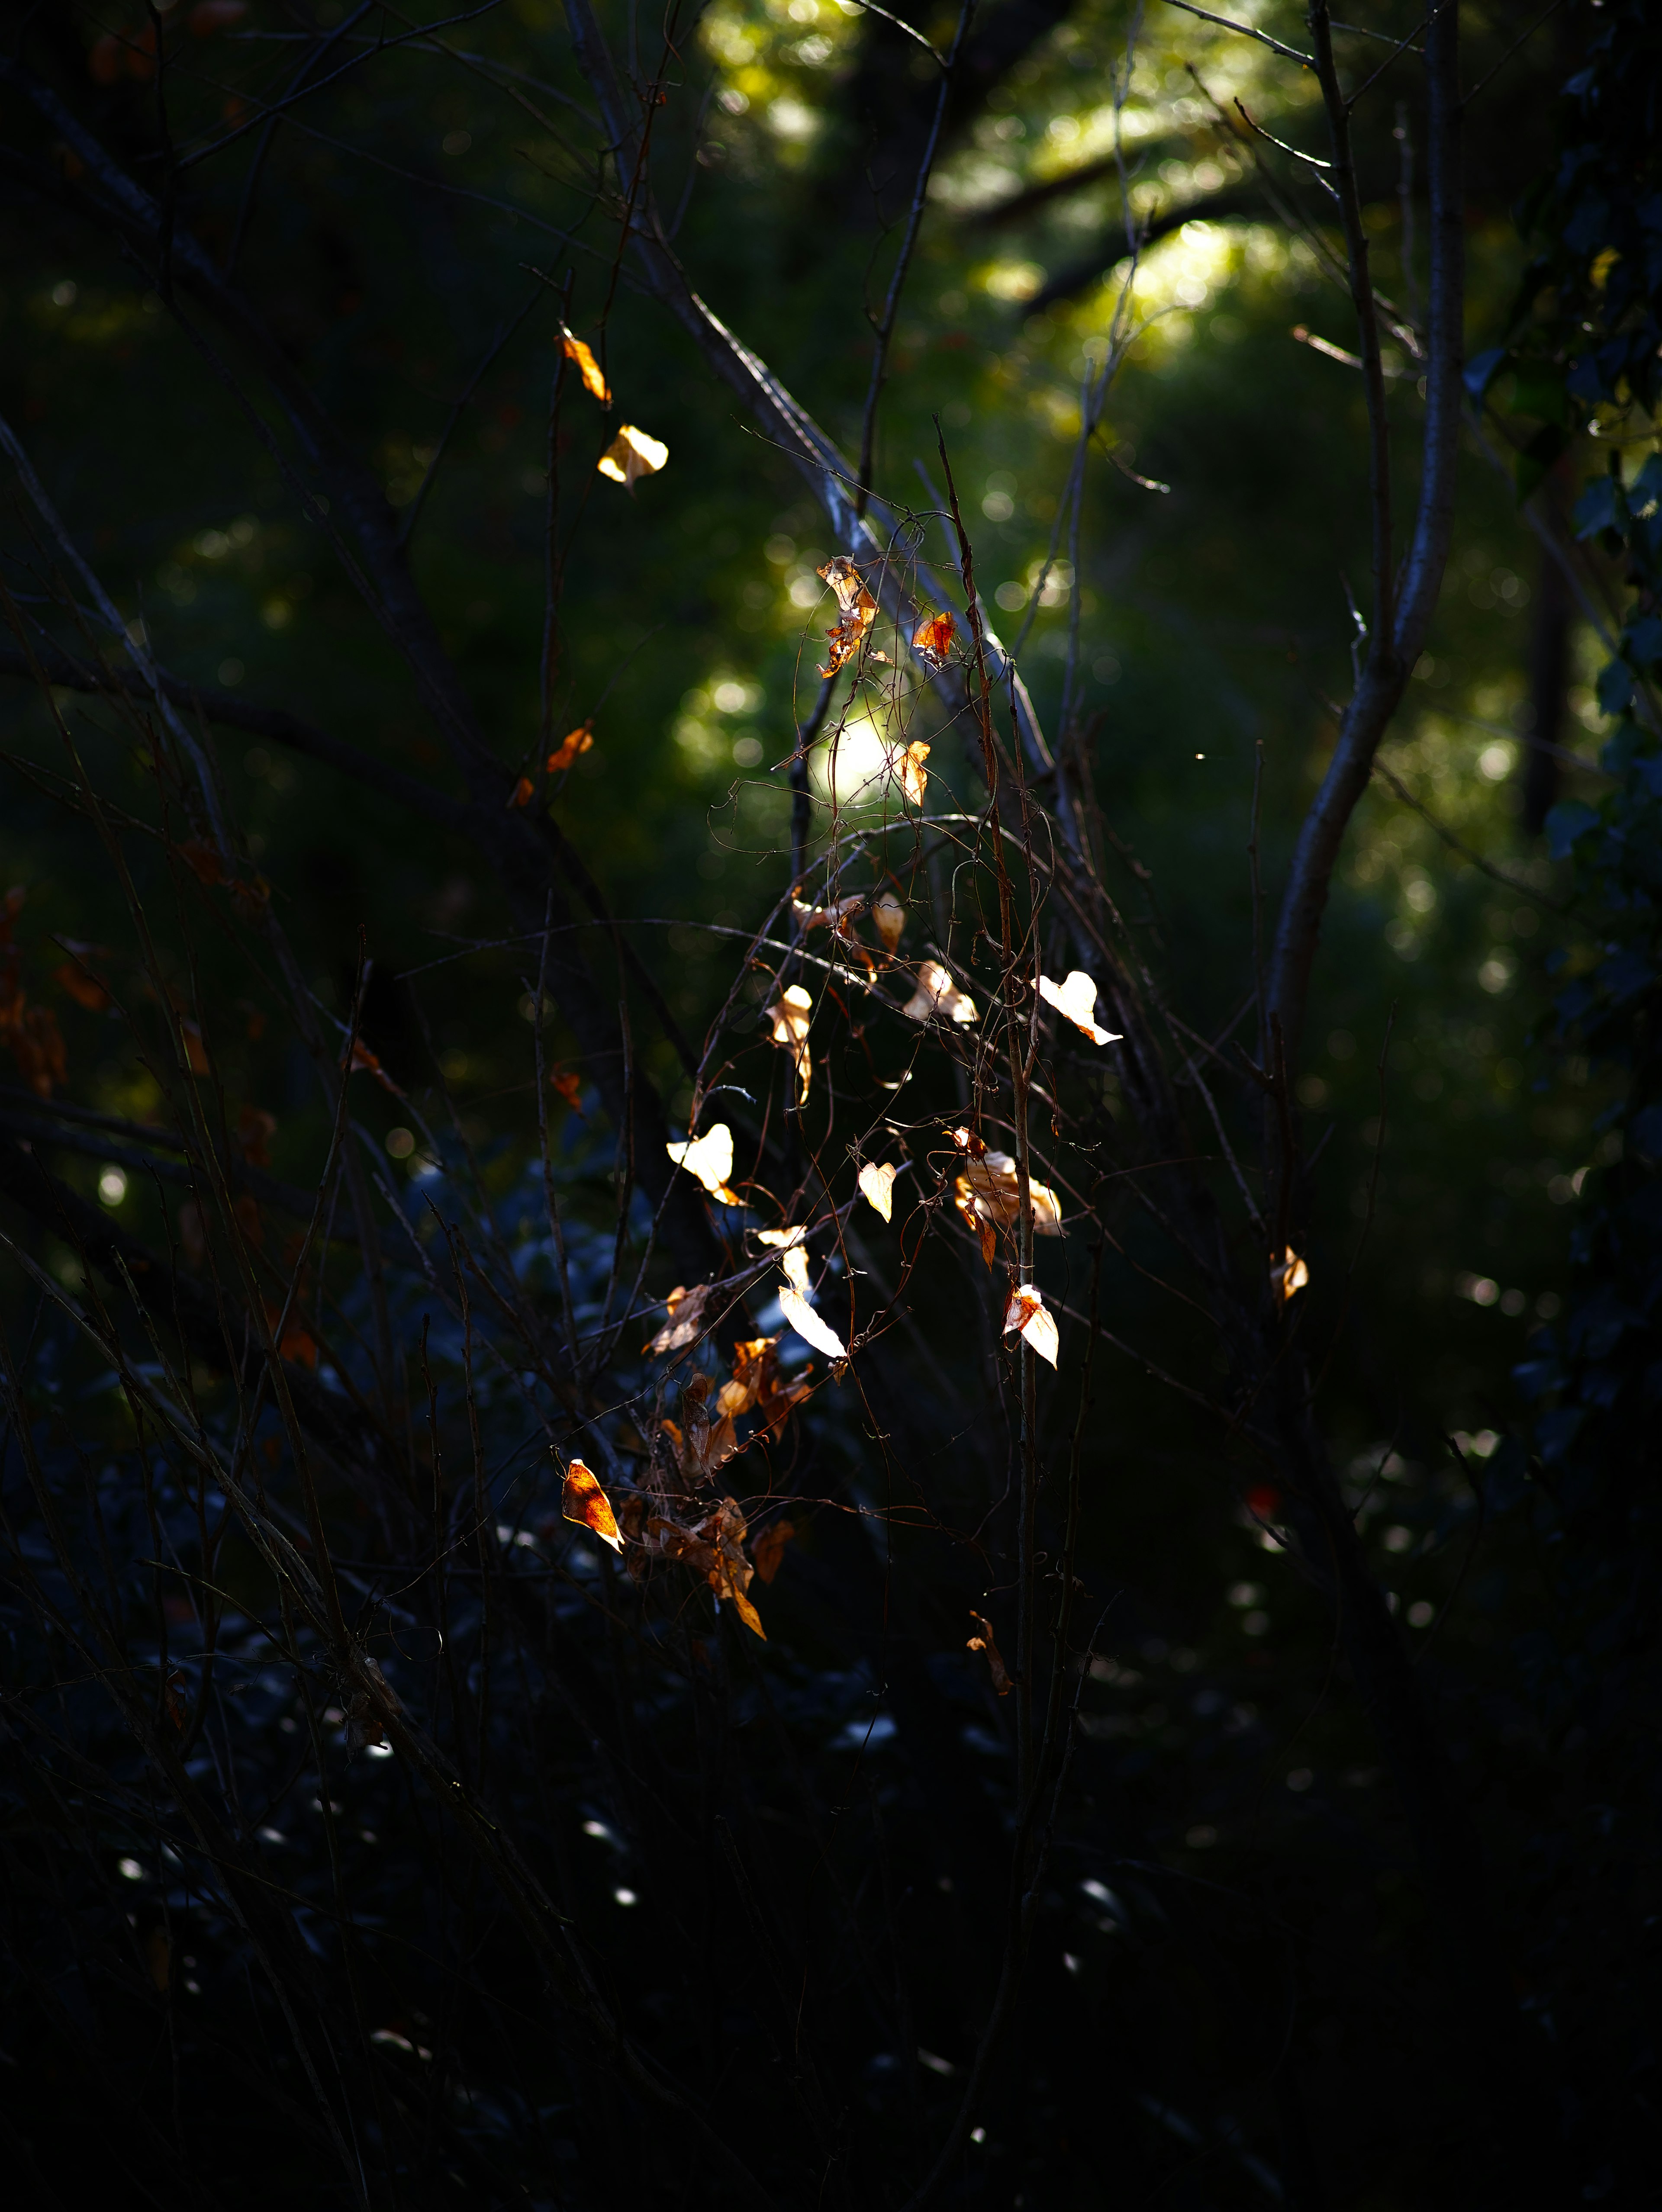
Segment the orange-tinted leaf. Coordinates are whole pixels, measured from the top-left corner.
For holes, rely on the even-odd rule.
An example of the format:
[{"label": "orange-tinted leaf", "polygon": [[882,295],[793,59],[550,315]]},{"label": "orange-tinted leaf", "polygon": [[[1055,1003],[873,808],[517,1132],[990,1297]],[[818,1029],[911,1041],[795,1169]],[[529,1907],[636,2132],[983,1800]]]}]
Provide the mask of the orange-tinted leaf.
[{"label": "orange-tinted leaf", "polygon": [[597,465],[600,472],[625,485],[631,492],[639,477],[660,471],[667,462],[668,447],[631,425],[624,425]]},{"label": "orange-tinted leaf", "polygon": [[1059,1339],[1056,1320],[1045,1306],[1041,1295],[1034,1285],[1013,1285],[1003,1320],[1003,1334],[1020,1333],[1032,1351],[1054,1368],[1057,1365]]},{"label": "orange-tinted leaf", "polygon": [[193,872],[204,885],[214,886],[224,878],[225,867],[222,857],[216,848],[198,839],[182,842],[177,848]]},{"label": "orange-tinted leaf", "polygon": [[852,560],[840,554],[819,568],[818,574],[831,588],[837,600],[839,620],[826,634],[830,643],[830,665],[818,671],[823,678],[834,675],[857,652],[875,619],[876,604]]},{"label": "orange-tinted leaf", "polygon": [[788,1519],[782,1517],[773,1522],[751,1543],[752,1556],[757,1575],[765,1585],[770,1585],[778,1572],[786,1545],[794,1539],[794,1525]]},{"label": "orange-tinted leaf", "polygon": [[1271,1267],[1271,1281],[1280,1291],[1284,1302],[1288,1301],[1309,1284],[1310,1273],[1306,1262],[1288,1246],[1285,1248],[1282,1259]]},{"label": "orange-tinted leaf", "polygon": [[956,630],[956,620],[950,610],[923,617],[915,629],[912,640],[913,648],[931,671],[938,670],[947,659]]},{"label": "orange-tinted leaf", "polygon": [[904,797],[908,803],[921,807],[924,803],[928,779],[924,765],[932,749],[928,742],[919,740],[908,744],[898,758],[897,762]]},{"label": "orange-tinted leaf", "polygon": [[282,1304],[268,1300],[264,1302],[268,1328],[275,1334],[282,1323],[277,1347],[280,1358],[314,1370],[318,1359],[318,1347],[304,1321],[301,1311],[301,1297],[297,1294],[290,1303],[287,1320],[283,1322]]},{"label": "orange-tinted leaf", "polygon": [[681,1349],[696,1340],[703,1331],[703,1310],[716,1288],[714,1283],[701,1285],[690,1291],[679,1286],[670,1291],[667,1303],[667,1322],[644,1348],[647,1353],[660,1357]]},{"label": "orange-tinted leaf", "polygon": [[734,1588],[728,1592],[728,1599],[746,1626],[760,1639],[766,1640],[766,1634],[759,1616],[752,1602],[743,1590]]},{"label": "orange-tinted leaf", "polygon": [[892,956],[898,948],[905,927],[905,907],[892,891],[886,889],[873,900],[871,906],[872,920],[886,950]]},{"label": "orange-tinted leaf", "polygon": [[563,772],[569,769],[579,757],[592,749],[594,739],[590,725],[587,722],[567,734],[558,747],[548,757],[545,764],[547,772],[551,775]]},{"label": "orange-tinted leaf", "polygon": [[[1019,1181],[1016,1163],[1008,1153],[986,1151],[980,1158],[971,1157],[955,1182],[959,1210],[969,1218],[1001,1229],[1015,1226],[1019,1215]],[[1065,1235],[1059,1199],[1054,1190],[1029,1176],[1029,1197],[1036,1235],[1059,1237]]]},{"label": "orange-tinted leaf", "polygon": [[517,780],[506,804],[509,809],[522,809],[529,805],[534,796],[535,786],[529,777],[522,775]]},{"label": "orange-tinted leaf", "polygon": [[561,325],[561,346],[564,356],[576,366],[585,389],[604,405],[610,406],[612,395],[594,355],[587,343]]},{"label": "orange-tinted leaf", "polygon": [[377,1056],[368,1046],[361,1036],[352,1037],[349,1055],[344,1055],[342,1064],[350,1073],[367,1072],[372,1074],[378,1084],[393,1097],[402,1099],[405,1095],[383,1068]]},{"label": "orange-tinted leaf", "polygon": [[575,1072],[557,1069],[549,1077],[550,1085],[565,1103],[569,1109],[581,1114],[581,1100],[582,1085],[581,1076]]},{"label": "orange-tinted leaf", "polygon": [[574,1458],[569,1463],[563,1486],[563,1517],[587,1528],[591,1533],[620,1553],[624,1547],[612,1504],[594,1476],[581,1459]]},{"label": "orange-tinted leaf", "polygon": [[246,1102],[238,1110],[235,1139],[237,1148],[247,1164],[258,1169],[270,1166],[270,1146],[277,1127],[275,1116]]},{"label": "orange-tinted leaf", "polygon": [[991,1220],[983,1219],[979,1224],[977,1231],[981,1253],[985,1266],[990,1270],[993,1265],[996,1249],[996,1231]]},{"label": "orange-tinted leaf", "polygon": [[977,1624],[977,1633],[966,1641],[966,1650],[982,1651],[986,1655],[995,1693],[1001,1697],[1012,1688],[1012,1682],[996,1644],[990,1623],[972,1609],[970,1617]]},{"label": "orange-tinted leaf", "polygon": [[52,970],[52,978],[67,994],[85,1010],[94,1013],[105,1012],[112,1003],[111,993],[79,960],[70,960]]}]

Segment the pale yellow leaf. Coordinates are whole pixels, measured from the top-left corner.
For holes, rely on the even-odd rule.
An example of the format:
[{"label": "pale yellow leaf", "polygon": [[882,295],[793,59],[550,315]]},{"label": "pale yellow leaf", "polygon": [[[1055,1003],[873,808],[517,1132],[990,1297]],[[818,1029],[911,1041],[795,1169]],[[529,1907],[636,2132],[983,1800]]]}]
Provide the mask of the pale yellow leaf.
[{"label": "pale yellow leaf", "polygon": [[849,1357],[847,1347],[834,1330],[819,1317],[801,1293],[788,1287],[779,1293],[782,1313],[794,1333],[814,1348],[831,1358],[843,1359]]},{"label": "pale yellow leaf", "polygon": [[744,1202],[728,1187],[734,1160],[731,1130],[725,1122],[714,1125],[700,1139],[667,1144],[666,1149],[672,1161],[694,1176],[711,1196],[726,1205],[739,1206]]},{"label": "pale yellow leaf", "polygon": [[1055,1318],[1047,1309],[1038,1289],[1031,1285],[1020,1285],[1012,1288],[1003,1322],[1003,1333],[1019,1332],[1035,1353],[1056,1369],[1060,1340]]},{"label": "pale yellow leaf", "polygon": [[898,1170],[894,1164],[867,1163],[861,1167],[858,1177],[858,1188],[886,1224],[892,1220],[892,1187]]},{"label": "pale yellow leaf", "polygon": [[904,796],[908,803],[921,807],[924,803],[928,779],[924,765],[931,751],[930,744],[921,740],[911,743],[895,758]]},{"label": "pale yellow leaf", "polygon": [[902,1011],[909,1018],[923,1023],[934,1014],[959,1025],[977,1023],[979,1015],[972,1000],[958,988],[949,972],[936,961],[925,959],[917,969],[917,989]]},{"label": "pale yellow leaf", "polygon": [[873,900],[871,908],[872,920],[886,950],[892,954],[896,951],[905,927],[905,907],[892,891],[886,889]]},{"label": "pale yellow leaf", "polygon": [[791,985],[768,1009],[773,1042],[791,1054],[797,1076],[799,1105],[807,1101],[812,1073],[812,1059],[808,1038],[813,1007],[812,994],[801,985]]},{"label": "pale yellow leaf", "polygon": [[1119,1033],[1111,1033],[1098,1025],[1093,1017],[1098,989],[1093,978],[1085,971],[1074,969],[1060,985],[1042,975],[1038,988],[1042,997],[1098,1046],[1121,1040]]}]

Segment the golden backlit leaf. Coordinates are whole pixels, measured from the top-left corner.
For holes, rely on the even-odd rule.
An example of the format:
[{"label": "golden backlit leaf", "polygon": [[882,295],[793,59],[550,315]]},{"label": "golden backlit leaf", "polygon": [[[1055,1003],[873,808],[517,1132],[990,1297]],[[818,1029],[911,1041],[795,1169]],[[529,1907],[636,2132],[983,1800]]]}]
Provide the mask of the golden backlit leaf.
[{"label": "golden backlit leaf", "polygon": [[864,1197],[886,1224],[892,1220],[892,1187],[898,1170],[896,1164],[868,1162],[860,1168],[858,1177],[858,1188]]},{"label": "golden backlit leaf", "polygon": [[807,1298],[809,1288],[808,1273],[809,1264],[807,1252],[802,1244],[794,1244],[785,1250],[780,1257],[782,1271],[792,1290],[803,1298]]},{"label": "golden backlit leaf", "polygon": [[752,1602],[743,1590],[735,1588],[728,1592],[728,1599],[746,1626],[754,1634],[763,1640],[766,1640],[766,1634],[759,1616]]},{"label": "golden backlit leaf", "polygon": [[567,734],[558,747],[550,754],[545,763],[546,771],[551,775],[563,772],[569,769],[579,757],[592,749],[594,743],[591,726],[587,722]]},{"label": "golden backlit leaf", "polygon": [[530,803],[534,795],[534,785],[530,778],[521,775],[517,781],[508,799],[507,805],[509,809],[523,809]]},{"label": "golden backlit leaf", "polygon": [[830,645],[830,665],[818,670],[823,678],[835,675],[859,649],[876,617],[876,602],[865,585],[854,562],[840,554],[819,568],[818,574],[830,586],[837,599],[840,619],[826,634]]},{"label": "golden backlit leaf", "polygon": [[931,750],[928,742],[919,740],[908,744],[896,760],[904,800],[921,808],[924,803],[928,779],[924,766]]},{"label": "golden backlit leaf", "polygon": [[782,1313],[794,1333],[816,1350],[834,1359],[847,1359],[848,1349],[836,1332],[819,1316],[800,1292],[788,1286],[779,1293]]},{"label": "golden backlit leaf", "polygon": [[666,1304],[668,1320],[644,1348],[648,1355],[662,1356],[694,1342],[703,1331],[703,1310],[717,1285],[710,1282],[689,1290],[678,1286],[670,1292]]},{"label": "golden backlit leaf", "polygon": [[791,1054],[796,1073],[799,1105],[807,1102],[813,1067],[808,1036],[813,1004],[810,993],[801,985],[792,985],[767,1009],[773,1043]]},{"label": "golden backlit leaf", "polygon": [[1035,1353],[1056,1369],[1060,1340],[1056,1322],[1035,1285],[1020,1284],[1012,1288],[1003,1322],[1003,1334],[1019,1333]]},{"label": "golden backlit leaf", "polygon": [[734,1420],[754,1410],[758,1418],[752,1441],[780,1431],[794,1407],[812,1394],[813,1385],[806,1368],[794,1382],[782,1386],[778,1376],[777,1338],[765,1337],[735,1346],[732,1378],[722,1385],[716,1401],[718,1413]]},{"label": "golden backlit leaf", "polygon": [[631,491],[639,477],[658,472],[667,463],[668,447],[632,425],[624,425],[597,465],[600,472],[622,483]]},{"label": "golden backlit leaf", "polygon": [[1012,1681],[1001,1657],[989,1622],[972,1608],[971,1617],[977,1626],[977,1633],[966,1641],[966,1650],[983,1651],[988,1659],[993,1687],[998,1696],[1005,1696],[1012,1686]]},{"label": "golden backlit leaf", "polygon": [[794,1539],[794,1525],[788,1519],[782,1517],[773,1522],[752,1542],[751,1552],[756,1574],[765,1585],[770,1585],[777,1575],[786,1545]]},{"label": "golden backlit leaf", "polygon": [[1271,1266],[1271,1281],[1280,1291],[1284,1302],[1288,1301],[1310,1283],[1310,1273],[1306,1261],[1288,1246],[1281,1260]]},{"label": "golden backlit leaf", "polygon": [[733,1137],[728,1125],[719,1121],[697,1139],[667,1143],[666,1149],[673,1162],[694,1176],[709,1195],[726,1205],[739,1206],[744,1202],[728,1187],[734,1164]]},{"label": "golden backlit leaf", "polygon": [[1041,975],[1038,984],[1039,995],[1098,1046],[1120,1040],[1120,1034],[1109,1032],[1096,1023],[1093,1015],[1098,992],[1093,979],[1084,971],[1075,969],[1060,985]]},{"label": "golden backlit leaf", "polygon": [[956,618],[949,610],[923,617],[916,627],[911,645],[928,669],[935,672],[945,663],[956,632]]},{"label": "golden backlit leaf", "polygon": [[589,346],[563,325],[559,327],[562,353],[577,367],[584,388],[605,406],[611,405],[612,394],[596,359]]},{"label": "golden backlit leaf", "polygon": [[593,1534],[621,1554],[624,1544],[611,1503],[592,1472],[580,1458],[571,1460],[564,1478],[563,1494],[563,1515],[565,1519],[586,1527]]},{"label": "golden backlit leaf", "polygon": [[[958,1209],[975,1225],[989,1224],[1000,1229],[1014,1227],[1019,1218],[1019,1181],[1016,1164],[1011,1156],[999,1152],[983,1152],[980,1157],[970,1157],[964,1172],[955,1178]],[[1029,1175],[1029,1192],[1035,1235],[1060,1237],[1065,1234],[1057,1193]]]},{"label": "golden backlit leaf", "polygon": [[871,906],[872,919],[886,951],[892,956],[898,947],[905,927],[905,907],[892,891],[886,889],[873,900]]},{"label": "golden backlit leaf", "polygon": [[947,969],[931,958],[922,961],[917,970],[917,987],[910,1000],[901,1010],[907,1018],[922,1023],[934,1015],[960,1025],[976,1023],[980,1017],[973,1000],[958,987]]}]

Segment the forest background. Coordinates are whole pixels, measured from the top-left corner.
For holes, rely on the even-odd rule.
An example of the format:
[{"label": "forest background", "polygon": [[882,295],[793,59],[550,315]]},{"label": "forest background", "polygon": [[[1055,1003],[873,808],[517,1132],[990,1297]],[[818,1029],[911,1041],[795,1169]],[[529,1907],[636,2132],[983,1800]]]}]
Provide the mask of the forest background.
[{"label": "forest background", "polygon": [[[1321,926],[1300,1054],[1253,1039],[1254,947],[1371,650],[1367,401],[1312,34],[1294,8],[1008,0],[892,18],[848,0],[732,0],[600,27],[649,141],[656,218],[691,285],[865,476],[904,547],[933,568],[966,697],[998,698],[1001,730],[894,720],[910,620],[827,724],[826,497],[642,274],[625,234],[649,172],[621,163],[587,11],[516,0],[426,23],[384,5],[7,9],[0,75],[4,1698],[0,2115],[19,2184],[45,2204],[112,2190],[119,2202],[1389,2206],[1513,2202],[1522,2176],[1554,2175],[1560,2202],[1642,2203],[1654,2170],[1656,395],[1662,209],[1655,9],[1460,9],[1463,405],[1451,535],[1429,630],[1350,821]],[[1181,1013],[1158,1046],[1182,1102],[1184,1157],[1235,1211],[1231,1261],[1294,1316],[1316,1423],[1423,1723],[1441,1818],[1344,1644],[1342,1580],[1290,1531],[1300,1478],[1255,1436],[1112,1044],[1041,1100],[1068,1219],[1059,1255],[954,1173],[972,1165],[983,1077],[904,1000],[1017,997],[986,851],[989,746],[1025,732],[1008,685],[976,675],[959,522],[996,628],[1062,766],[1037,775],[1022,880],[1051,975],[1079,965],[1038,890],[1031,824],[1071,792],[1113,911],[1129,988]],[[1358,207],[1385,315],[1379,368],[1412,514],[1436,214],[1423,46],[1412,6],[1327,28],[1354,109]],[[829,1204],[808,1370],[757,1228]],[[709,1200],[636,1156],[649,1087],[673,1142],[731,1123]],[[999,1334],[1009,1279],[1038,1281],[1062,1320],[1056,1376]],[[708,1263],[750,1304],[675,1333]],[[596,469],[624,422],[662,442],[626,485]],[[752,1449],[710,1443],[706,1396],[731,1382]],[[855,1196],[862,1161],[900,1162],[891,1217]],[[387,576],[428,611],[434,652],[411,652]],[[782,994],[817,997],[812,1085]],[[331,438],[385,511],[343,508]],[[586,1454],[612,1505],[584,1506],[563,1478]],[[904,739],[929,740],[924,790],[904,786]]]}]

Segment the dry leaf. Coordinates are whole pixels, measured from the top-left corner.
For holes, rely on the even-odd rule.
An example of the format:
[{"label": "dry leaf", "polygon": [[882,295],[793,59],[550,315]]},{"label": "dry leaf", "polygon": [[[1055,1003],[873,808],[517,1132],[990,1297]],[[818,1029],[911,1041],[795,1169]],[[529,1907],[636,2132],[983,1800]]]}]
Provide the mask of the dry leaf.
[{"label": "dry leaf", "polygon": [[703,1308],[717,1286],[714,1283],[701,1285],[690,1291],[679,1286],[670,1291],[666,1305],[668,1321],[644,1348],[647,1353],[657,1357],[681,1349],[696,1340],[702,1332]]},{"label": "dry leaf", "polygon": [[956,620],[949,610],[926,616],[916,625],[912,640],[913,649],[932,672],[939,670],[945,663],[956,632]]},{"label": "dry leaf", "polygon": [[726,1205],[739,1206],[744,1202],[728,1187],[734,1164],[733,1139],[729,1126],[723,1122],[715,1124],[700,1139],[667,1144],[666,1149],[672,1161],[695,1176],[711,1197]]},{"label": "dry leaf", "polygon": [[581,1078],[575,1072],[557,1069],[550,1073],[549,1085],[571,1109],[581,1114]]},{"label": "dry leaf", "polygon": [[793,1245],[782,1253],[781,1262],[785,1277],[792,1290],[806,1300],[809,1291],[808,1273],[809,1261],[806,1248],[800,1243]]},{"label": "dry leaf", "polygon": [[911,999],[901,1011],[909,1018],[922,1023],[934,1014],[959,1025],[977,1023],[979,1015],[972,1000],[959,988],[949,972],[936,961],[925,959],[917,969],[917,988]]},{"label": "dry leaf", "polygon": [[826,634],[830,643],[830,665],[819,670],[821,678],[833,677],[858,650],[875,618],[876,604],[851,559],[840,554],[819,568],[818,574],[831,588],[837,600],[839,620]]},{"label": "dry leaf", "polygon": [[694,1489],[709,1481],[728,1460],[743,1449],[737,1437],[732,1415],[722,1410],[718,1395],[715,1418],[712,1419],[709,1406],[710,1380],[706,1375],[694,1375],[682,1395],[683,1426],[667,1419],[660,1423],[661,1432],[670,1440],[682,1478]]},{"label": "dry leaf", "polygon": [[872,920],[887,951],[892,955],[895,952],[905,927],[905,908],[902,902],[890,890],[885,890],[873,900],[871,907]]},{"label": "dry leaf", "polygon": [[846,1359],[849,1353],[839,1336],[819,1316],[800,1292],[788,1286],[779,1293],[781,1309],[792,1330],[814,1348],[833,1359]]},{"label": "dry leaf", "polygon": [[1037,1355],[1056,1368],[1060,1341],[1055,1318],[1045,1307],[1038,1290],[1032,1285],[1017,1285],[1012,1288],[1003,1322],[1003,1334],[1020,1333]]},{"label": "dry leaf", "polygon": [[1279,1289],[1284,1302],[1288,1301],[1309,1284],[1310,1275],[1306,1262],[1288,1246],[1285,1248],[1282,1260],[1271,1266],[1271,1282]]},{"label": "dry leaf", "polygon": [[667,461],[668,447],[632,425],[624,425],[597,465],[599,471],[622,483],[631,491],[639,477],[660,471]]},{"label": "dry leaf", "polygon": [[587,1528],[592,1534],[621,1554],[624,1544],[611,1503],[592,1472],[580,1458],[573,1458],[564,1477],[563,1493],[563,1517]]},{"label": "dry leaf", "polygon": [[970,1617],[977,1625],[977,1633],[966,1642],[966,1650],[983,1651],[988,1659],[993,1686],[997,1695],[1005,1696],[1012,1686],[1012,1681],[1000,1654],[989,1621],[972,1609]]},{"label": "dry leaf", "polygon": [[795,1533],[793,1522],[782,1517],[770,1523],[764,1532],[752,1540],[751,1552],[756,1574],[767,1585],[770,1585],[778,1572],[785,1546],[794,1539]]},{"label": "dry leaf", "polygon": [[812,906],[793,896],[792,916],[805,931],[821,926],[831,926],[841,934],[848,934],[852,919],[866,903],[863,895],[855,894],[837,900],[825,906]]},{"label": "dry leaf", "polygon": [[932,750],[928,742],[919,740],[908,744],[896,760],[904,799],[910,804],[922,807],[924,802],[928,778],[923,766]]},{"label": "dry leaf", "polygon": [[735,1348],[732,1380],[722,1385],[716,1401],[718,1413],[735,1420],[753,1410],[759,1418],[752,1441],[778,1432],[795,1405],[812,1394],[813,1386],[806,1369],[794,1382],[782,1386],[778,1378],[777,1338],[766,1337],[739,1344]]},{"label": "dry leaf", "polygon": [[383,1068],[377,1056],[359,1036],[352,1038],[349,1054],[343,1057],[342,1065],[350,1073],[367,1072],[372,1074],[379,1085],[394,1097],[403,1100],[405,1095]]},{"label": "dry leaf", "polygon": [[576,366],[585,389],[605,406],[610,406],[612,395],[594,355],[587,343],[561,324],[561,349],[565,356]]},{"label": "dry leaf", "polygon": [[590,725],[587,722],[567,734],[557,750],[549,755],[545,763],[546,771],[551,775],[569,769],[579,757],[592,749],[594,739]]},{"label": "dry leaf", "polygon": [[530,803],[534,795],[534,785],[530,778],[521,775],[517,781],[506,803],[509,809],[523,809]]},{"label": "dry leaf", "polygon": [[861,1167],[858,1176],[858,1188],[886,1224],[892,1220],[892,1186],[898,1169],[892,1164],[867,1163]]},{"label": "dry leaf", "polygon": [[792,1055],[797,1078],[799,1106],[807,1102],[812,1072],[812,1060],[808,1038],[813,1007],[812,994],[801,985],[792,985],[767,1009],[774,1043]]},{"label": "dry leaf", "polygon": [[[983,1152],[980,1158],[971,1157],[963,1173],[955,1177],[955,1202],[959,1210],[978,1234],[988,1225],[1004,1230],[1014,1226],[1019,1219],[1019,1178],[1015,1160],[1001,1152]],[[1061,1237],[1065,1234],[1057,1193],[1029,1175],[1029,1194],[1035,1235]]]},{"label": "dry leaf", "polygon": [[52,978],[67,994],[85,1010],[95,1013],[107,1011],[112,1003],[111,992],[78,960],[70,960],[52,969]]},{"label": "dry leaf", "polygon": [[1111,1033],[1098,1025],[1093,1018],[1098,992],[1093,979],[1085,971],[1074,969],[1060,985],[1041,975],[1038,984],[1039,995],[1098,1046],[1120,1040],[1120,1033]]}]

